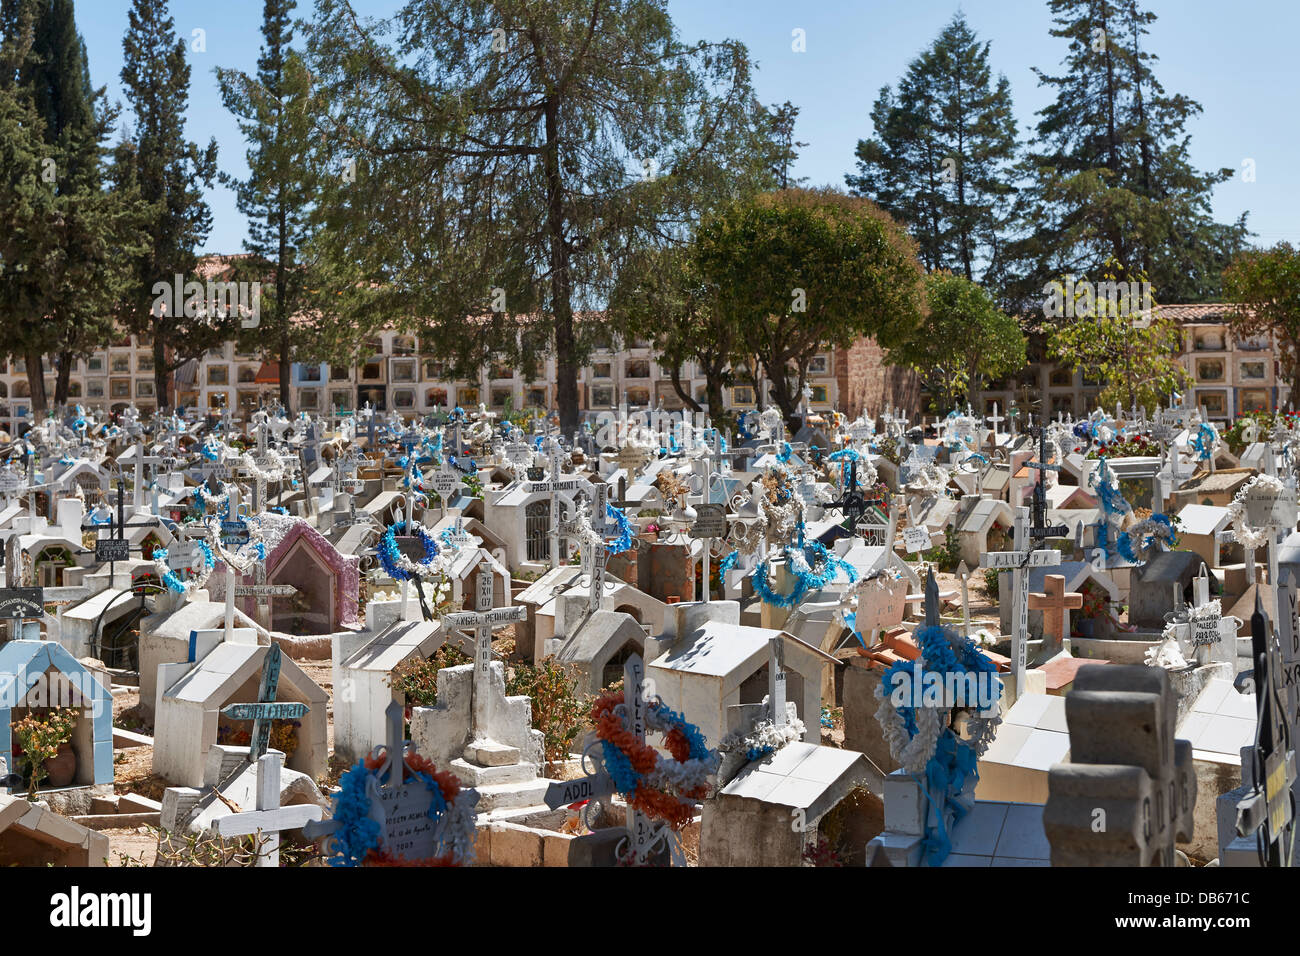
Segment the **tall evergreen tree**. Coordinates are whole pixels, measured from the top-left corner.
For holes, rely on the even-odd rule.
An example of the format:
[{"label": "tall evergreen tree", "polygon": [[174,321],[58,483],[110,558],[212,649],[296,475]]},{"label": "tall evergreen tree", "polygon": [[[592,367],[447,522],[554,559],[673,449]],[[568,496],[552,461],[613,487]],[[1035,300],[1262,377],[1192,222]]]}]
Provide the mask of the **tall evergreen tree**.
[{"label": "tall evergreen tree", "polygon": [[124,261],[130,249],[139,250],[138,204],[128,192],[104,190],[104,145],[120,112],[106,103],[105,88],[92,89],[84,42],[76,29],[73,0],[42,0],[31,56],[24,78],[44,125],[44,138],[52,159],[47,167],[59,214],[51,226],[58,254],[47,261],[51,292],[38,333],[40,349],[34,349],[27,362],[29,380],[42,374],[41,355],[52,351],[58,358],[54,404],[66,404],[73,361],[111,340],[113,307],[124,292],[129,272]]},{"label": "tall evergreen tree", "polygon": [[135,209],[128,194],[104,191],[104,143],[118,114],[106,105],[103,89],[92,90],[84,44],[76,30],[72,0],[38,0],[30,5],[31,38],[16,72],[15,89],[31,107],[29,130],[37,166],[16,168],[43,192],[39,200],[44,216],[29,234],[28,257],[14,260],[28,280],[14,321],[5,325],[5,349],[24,358],[33,412],[47,409],[44,356],[57,355],[56,405],[67,401],[72,361],[109,340],[113,306],[123,290],[123,258],[137,241],[132,222]]},{"label": "tall evergreen tree", "polygon": [[1231,167],[1201,172],[1189,163],[1186,124],[1202,107],[1185,96],[1168,94],[1151,71],[1156,57],[1142,46],[1154,17],[1134,0],[1047,0],[1056,25],[1051,34],[1070,43],[1061,75],[1035,70],[1041,84],[1055,90],[1056,100],[1039,112],[1034,148],[1021,171],[1029,181],[1018,210],[1022,236],[1009,248],[1006,288],[1013,303],[1026,308],[1041,297],[1044,285],[1061,274],[1094,274],[1111,258],[1127,269],[1145,272],[1163,302],[1198,300],[1217,294],[1220,271],[1246,240],[1245,215],[1231,225],[1215,223],[1209,208],[1213,187],[1233,175]]},{"label": "tall evergreen tree", "polygon": [[223,173],[222,180],[236,189],[238,210],[249,218],[249,237],[243,247],[252,255],[248,270],[237,270],[259,280],[269,276],[273,294],[262,298],[261,323],[241,336],[241,340],[275,357],[279,368],[280,398],[286,409],[291,409],[290,364],[295,341],[294,317],[303,304],[307,267],[300,257],[310,238],[315,185],[309,74],[300,56],[290,48],[293,38],[291,15],[296,5],[295,0],[266,0],[262,30],[264,41],[255,78],[231,69],[217,69],[223,103],[238,117],[241,130],[251,144],[246,154],[251,175],[243,182]]},{"label": "tall evergreen tree", "polygon": [[165,0],[132,0],[123,47],[125,61],[121,75],[137,124],[128,142],[118,149],[119,183],[137,187],[143,200],[150,205],[149,248],[135,260],[135,282],[123,305],[123,315],[133,331],[152,337],[155,389],[160,408],[170,407],[167,385],[169,374],[187,360],[226,340],[237,325],[237,317],[188,320],[178,301],[170,310],[155,306],[154,284],[171,283],[177,274],[187,279],[195,274],[198,247],[207,239],[211,226],[211,213],[202,192],[213,184],[216,174],[217,144],[214,138],[204,150],[185,138],[184,123],[190,77],[185,41],[178,36]]},{"label": "tall evergreen tree", "polygon": [[979,272],[997,269],[1012,189],[1009,170],[1016,153],[1016,135],[1009,84],[1005,76],[994,78],[988,63],[990,43],[981,43],[960,13],[944,29],[929,48],[910,64],[895,93],[888,85],[881,90],[871,114],[876,136],[857,143],[858,173],[845,176],[854,195],[868,196],[906,225],[918,243],[920,259],[928,270],[951,269],[971,280]]}]

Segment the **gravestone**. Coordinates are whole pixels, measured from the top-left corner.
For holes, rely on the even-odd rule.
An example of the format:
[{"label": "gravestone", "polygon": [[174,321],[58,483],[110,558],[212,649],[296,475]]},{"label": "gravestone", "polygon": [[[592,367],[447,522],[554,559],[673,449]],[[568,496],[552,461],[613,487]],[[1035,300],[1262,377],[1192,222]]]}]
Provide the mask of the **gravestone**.
[{"label": "gravestone", "polygon": [[1043,812],[1044,829],[1052,846],[1051,857],[1053,866],[1175,866],[1175,841],[1191,840],[1197,787],[1190,741],[1175,739],[1177,703],[1167,672],[1162,668],[1112,665],[1081,668],[1065,703],[1070,742],[1070,762],[1054,765],[1049,772],[1049,796]]}]

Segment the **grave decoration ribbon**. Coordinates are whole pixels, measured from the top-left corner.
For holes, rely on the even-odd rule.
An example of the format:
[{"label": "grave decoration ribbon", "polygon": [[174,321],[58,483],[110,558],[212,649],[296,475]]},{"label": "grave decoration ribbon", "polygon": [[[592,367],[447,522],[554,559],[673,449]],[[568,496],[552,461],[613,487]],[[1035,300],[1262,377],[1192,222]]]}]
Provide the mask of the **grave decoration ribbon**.
[{"label": "grave decoration ribbon", "polygon": [[1120,555],[1126,560],[1136,564],[1143,560],[1142,555],[1158,541],[1163,543],[1170,549],[1177,545],[1178,536],[1169,517],[1161,513],[1156,513],[1128,529],[1126,533],[1120,536],[1117,543]]},{"label": "grave decoration ribbon", "polygon": [[1203,422],[1198,427],[1196,433],[1191,440],[1191,445],[1195,452],[1199,461],[1208,461],[1211,457],[1219,442],[1219,435],[1217,429],[1211,423]]},{"label": "grave decoration ribbon", "polygon": [[614,522],[618,530],[618,536],[606,545],[607,551],[611,555],[625,552],[633,546],[634,535],[632,526],[624,511],[606,503],[606,511],[607,519]]},{"label": "grave decoration ribbon", "polygon": [[402,554],[396,542],[397,534],[407,532],[407,522],[398,521],[386,529],[376,547],[377,556],[386,574],[397,581],[425,578],[442,571],[441,550],[432,534],[417,523],[412,522],[411,534],[421,542],[425,555],[417,562]]},{"label": "grave decoration ribbon", "polygon": [[[718,751],[723,757],[723,765],[756,760],[775,752],[789,743],[802,739],[806,726],[795,716],[788,716],[784,724],[777,726],[772,717],[769,697],[765,697],[762,703],[763,709],[762,715],[747,733],[735,731],[725,736],[719,744]],[[730,767],[724,766],[721,773],[723,780],[731,776],[727,771]]]},{"label": "grave decoration ribbon", "polygon": [[1098,523],[1096,537],[1097,545],[1105,558],[1109,558],[1112,551],[1110,540],[1110,525],[1120,525],[1125,514],[1131,513],[1131,507],[1120,491],[1116,480],[1107,463],[1107,459],[1103,456],[1099,460],[1098,466],[1088,479],[1090,486],[1094,487],[1103,511],[1103,519]]},{"label": "grave decoration ribbon", "polygon": [[852,584],[857,578],[857,571],[851,564],[832,554],[820,542],[814,541],[801,546],[791,544],[784,547],[787,563],[787,568],[796,581],[789,594],[781,594],[774,591],[769,583],[769,562],[765,560],[759,562],[750,575],[753,588],[763,602],[782,608],[796,607],[807,594],[823,589],[842,572]]},{"label": "grave decoration ribbon", "polygon": [[707,797],[710,776],[716,773],[721,759],[717,750],[710,749],[698,728],[670,709],[657,697],[647,702],[646,729],[663,734],[663,745],[671,756],[671,760],[627,729],[618,711],[624,704],[623,691],[602,694],[592,706],[591,717],[602,746],[604,767],[612,779],[616,790],[631,807],[666,823],[672,830],[679,831],[693,820],[695,803]]},{"label": "grave decoration ribbon", "polygon": [[[893,756],[908,773],[918,778],[926,795],[935,812],[927,812],[922,857],[931,866],[941,865],[952,849],[945,821],[945,811],[952,810],[957,823],[973,805],[973,783],[978,779],[977,762],[990,745],[1001,719],[998,701],[1003,689],[994,664],[971,640],[942,625],[922,625],[913,633],[922,654],[915,660],[897,662],[886,671],[874,694],[880,702],[875,715]],[[975,674],[977,701],[966,701],[969,674]],[[958,735],[952,724],[964,712],[966,719],[966,739]]]},{"label": "grave decoration ribbon", "polygon": [[333,819],[340,826],[332,834],[333,855],[328,858],[329,865],[337,867],[374,866],[424,866],[441,867],[466,865],[474,861],[475,801],[457,800],[462,792],[460,780],[450,772],[437,770],[432,762],[416,753],[405,754],[405,764],[413,777],[423,782],[432,795],[428,816],[434,822],[435,844],[440,852],[426,859],[414,861],[398,858],[380,850],[382,825],[372,817],[372,790],[378,788],[380,771],[385,760],[382,752],[372,754],[359,761],[340,778]]},{"label": "grave decoration ribbon", "polygon": [[787,441],[782,443],[781,449],[776,456],[777,461],[783,464],[788,464],[793,454],[793,450],[790,443]]},{"label": "grave decoration ribbon", "polygon": [[1256,528],[1247,524],[1246,499],[1253,489],[1267,492],[1275,498],[1281,498],[1286,492],[1285,485],[1279,479],[1263,474],[1258,474],[1242,487],[1229,504],[1227,509],[1236,541],[1246,549],[1261,549],[1269,543],[1270,527]]},{"label": "grave decoration ribbon", "polygon": [[183,595],[204,587],[215,566],[215,558],[211,548],[206,541],[197,540],[196,544],[203,558],[203,567],[188,580],[182,580],[176,572],[168,567],[167,562],[168,553],[167,549],[158,548],[154,550],[153,555],[156,569],[163,584],[172,592]]}]

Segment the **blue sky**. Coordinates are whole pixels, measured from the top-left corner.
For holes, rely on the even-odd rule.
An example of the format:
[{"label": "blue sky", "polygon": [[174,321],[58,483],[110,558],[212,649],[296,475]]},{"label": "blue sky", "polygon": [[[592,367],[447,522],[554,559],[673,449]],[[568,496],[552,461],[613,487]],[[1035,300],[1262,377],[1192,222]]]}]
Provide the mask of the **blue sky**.
[{"label": "blue sky", "polygon": [[[992,40],[991,67],[1009,78],[1022,131],[1051,97],[1032,76],[1031,67],[1057,72],[1067,44],[1048,35],[1052,20],[1044,0],[813,0],[669,0],[670,9],[684,40],[734,38],[744,41],[759,66],[754,82],[764,103],[793,102],[801,108],[797,137],[807,143],[795,172],[812,183],[842,186],[844,173],[853,169],[855,142],[871,133],[869,110],[881,86],[895,83],[906,67],[960,8],[982,39]],[[1145,6],[1159,16],[1146,42],[1159,59],[1154,71],[1166,89],[1199,100],[1205,111],[1190,123],[1192,161],[1200,168],[1232,167],[1239,172],[1215,191],[1213,211],[1222,222],[1247,211],[1257,244],[1300,243],[1300,199],[1295,168],[1300,152],[1300,111],[1296,106],[1300,67],[1293,40],[1300,27],[1300,2],[1283,0],[1146,0]],[[246,170],[243,144],[234,121],[221,105],[213,71],[217,65],[253,71],[260,46],[261,0],[172,0],[171,11],[182,36],[205,30],[206,52],[191,52],[192,82],[188,132],[199,143],[218,138],[221,169],[241,176]],[[121,41],[130,0],[82,0],[77,5],[78,24],[87,44],[92,79],[120,100]],[[209,195],[215,222],[205,252],[238,252],[246,229],[229,190],[216,186]],[[355,0],[361,12],[385,16],[401,6],[401,0]],[[807,52],[792,51],[792,30],[804,30]],[[1243,182],[1242,166],[1253,159],[1256,181]],[[310,16],[313,0],[299,0],[298,16]]]}]

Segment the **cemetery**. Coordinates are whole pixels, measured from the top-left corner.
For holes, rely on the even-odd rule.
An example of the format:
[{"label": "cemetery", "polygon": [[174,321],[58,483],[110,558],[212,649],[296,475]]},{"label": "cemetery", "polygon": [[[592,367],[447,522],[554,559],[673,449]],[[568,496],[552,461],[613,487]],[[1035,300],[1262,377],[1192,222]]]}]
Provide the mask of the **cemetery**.
[{"label": "cemetery", "polygon": [[[246,51],[194,27],[171,0],[119,0],[129,17],[65,0],[0,0],[0,753],[0,865],[48,870],[323,869],[309,905],[277,912],[283,924],[355,922],[354,887],[334,868],[574,869],[598,868],[777,869],[1142,867],[1207,889],[1233,870],[1295,866],[1300,845],[1300,412],[1300,253],[1212,215],[1213,188],[1235,172],[1192,168],[1185,124],[1202,106],[1155,81],[1167,36],[1138,1],[1004,0],[1021,29],[1050,21],[1061,76],[1015,35],[1013,67],[1057,96],[1036,114],[1012,102],[996,44],[958,9],[871,104],[842,98],[884,68],[878,49],[859,50],[860,77],[807,70],[826,92],[807,137],[865,121],[849,173],[816,187],[799,105],[764,105],[792,68],[739,42],[706,42],[680,0],[470,3],[466,0],[234,0],[220,14],[241,29],[257,5],[263,30]],[[1033,884],[1036,898],[999,885],[988,900],[1008,928],[1036,908],[1060,930],[1107,903]],[[124,19],[121,75],[99,77],[102,25]],[[882,31],[921,27],[872,0]],[[551,894],[571,922],[577,872]],[[318,901],[336,885],[349,905],[325,912]],[[232,129],[211,125],[217,99]]]},{"label": "cemetery", "polygon": [[[194,864],[203,852],[254,865],[703,866],[1255,866],[1294,852],[1293,826],[1275,780],[1295,785],[1290,674],[1297,656],[1297,463],[1300,434],[1279,426],[1228,504],[1175,504],[1180,481],[1218,472],[1175,440],[1183,407],[1077,421],[1026,416],[1016,437],[962,410],[903,429],[892,411],[866,427],[841,415],[818,416],[823,447],[794,443],[779,415],[740,416],[734,431],[691,416],[621,409],[602,430],[568,441],[545,420],[427,419],[354,422],[289,415],[273,405],[248,420],[192,421],[192,462],[171,446],[186,493],[168,510],[127,467],[108,506],[88,510],[52,485],[53,527],[19,486],[0,492],[9,529],[0,602],[0,744],[0,859],[32,865]],[[1158,479],[1095,452],[1093,433],[1140,437],[1183,466]],[[1021,448],[1011,483],[982,481],[942,439],[955,434],[971,448]],[[66,541],[75,575],[41,577],[21,549],[42,535]],[[157,447],[169,423],[137,418],[138,431],[103,438],[100,455]],[[72,423],[49,417],[31,456],[61,457],[78,436]],[[315,476],[282,436],[299,433],[333,449],[329,474]],[[905,457],[892,494],[874,484],[882,435]],[[271,503],[296,485],[328,490],[290,510]],[[470,494],[447,449],[458,445],[476,470]],[[1097,806],[1114,821],[1099,840],[1088,825]],[[128,530],[156,535],[147,557]],[[659,498],[631,492],[656,481]]]}]

